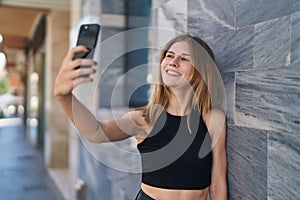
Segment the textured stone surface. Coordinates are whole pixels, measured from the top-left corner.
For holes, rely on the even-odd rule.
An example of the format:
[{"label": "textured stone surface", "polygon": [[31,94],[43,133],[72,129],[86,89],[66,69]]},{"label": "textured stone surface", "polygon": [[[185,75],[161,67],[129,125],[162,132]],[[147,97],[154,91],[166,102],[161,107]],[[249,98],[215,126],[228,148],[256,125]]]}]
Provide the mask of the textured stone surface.
[{"label": "textured stone surface", "polygon": [[204,37],[217,34],[231,30],[235,29],[235,0],[188,0],[188,29],[189,33],[195,34]]},{"label": "textured stone surface", "polygon": [[257,199],[262,200],[267,199],[267,135],[268,135],[267,131],[242,127],[232,126],[228,126],[227,141],[228,167],[229,199],[235,200],[236,199]]},{"label": "textured stone surface", "polygon": [[216,61],[221,71],[224,72],[232,71],[240,69],[251,68],[253,67],[253,45],[254,31],[253,27],[249,27],[233,32],[227,32],[215,38],[210,40],[211,45],[214,52],[216,56]]},{"label": "textured stone surface", "polygon": [[237,72],[236,77],[236,116],[235,120],[236,124],[256,128],[278,130],[283,132],[287,132],[299,135],[300,125],[300,111],[299,107],[300,103],[300,66],[289,67],[273,68],[269,69],[245,71]]},{"label": "textured stone surface", "polygon": [[290,64],[290,16],[287,16],[282,18],[273,20],[258,24],[255,28],[254,51],[254,67],[263,67],[278,66]]},{"label": "textured stone surface", "polygon": [[169,29],[183,33],[187,30],[187,0],[183,0],[181,1],[168,1],[165,3],[160,5],[158,13],[159,17],[158,18],[158,26],[162,28]]},{"label": "textured stone surface", "polygon": [[268,150],[268,199],[299,199],[300,195],[300,190],[299,192],[300,184],[300,135],[292,135],[284,133],[273,133],[269,135]]},{"label": "textured stone surface", "polygon": [[234,72],[230,72],[228,73],[222,74],[222,77],[224,84],[226,95],[226,109],[227,123],[230,124],[234,124],[234,120],[235,104],[235,74]]},{"label": "textured stone surface", "polygon": [[168,41],[175,36],[179,34],[185,33],[187,30],[187,0],[184,0],[180,1],[159,1],[159,7],[155,7],[155,8],[152,12],[152,24],[150,24],[154,27],[157,27],[158,30],[157,30],[156,34],[152,34],[150,37],[150,43],[154,43],[157,47],[161,48],[162,47],[166,44],[166,41]]},{"label": "textured stone surface", "polygon": [[291,38],[291,63],[294,64],[300,64],[300,28],[300,12],[297,12],[291,16],[292,23]]},{"label": "textured stone surface", "polygon": [[300,10],[300,1],[298,0],[275,0],[277,1],[271,0],[237,0],[236,5],[236,19],[237,27],[243,27],[248,25],[257,23],[271,19],[272,19],[287,15]]}]

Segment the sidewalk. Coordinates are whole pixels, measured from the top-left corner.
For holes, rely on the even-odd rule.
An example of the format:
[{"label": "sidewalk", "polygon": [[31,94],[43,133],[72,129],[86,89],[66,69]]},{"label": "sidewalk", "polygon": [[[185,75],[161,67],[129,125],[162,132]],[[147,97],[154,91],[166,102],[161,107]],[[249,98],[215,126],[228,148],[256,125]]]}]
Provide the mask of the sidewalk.
[{"label": "sidewalk", "polygon": [[9,126],[0,126],[0,199],[7,200],[61,200],[63,199],[49,176],[43,163],[42,153],[29,145],[26,141],[24,127],[20,125]]}]

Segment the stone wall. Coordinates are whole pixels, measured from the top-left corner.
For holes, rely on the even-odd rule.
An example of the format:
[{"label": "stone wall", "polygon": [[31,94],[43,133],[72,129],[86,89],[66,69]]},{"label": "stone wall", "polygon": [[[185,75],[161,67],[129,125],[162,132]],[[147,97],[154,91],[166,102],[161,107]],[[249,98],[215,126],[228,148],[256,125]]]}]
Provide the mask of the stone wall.
[{"label": "stone wall", "polygon": [[[300,33],[300,1],[286,0],[273,1],[269,0],[262,1],[252,0],[188,0],[185,5],[187,9],[187,31],[193,35],[197,35],[205,39],[213,49],[219,68],[222,73],[227,95],[227,110],[228,130],[227,135],[229,199],[298,199],[300,195],[299,189],[300,185],[300,119],[300,59]],[[176,16],[169,18],[169,24],[173,24],[176,30],[176,21],[182,21],[182,13],[177,13],[178,7],[174,7],[176,1],[168,1],[162,5],[166,7],[159,14],[166,16]]]}]

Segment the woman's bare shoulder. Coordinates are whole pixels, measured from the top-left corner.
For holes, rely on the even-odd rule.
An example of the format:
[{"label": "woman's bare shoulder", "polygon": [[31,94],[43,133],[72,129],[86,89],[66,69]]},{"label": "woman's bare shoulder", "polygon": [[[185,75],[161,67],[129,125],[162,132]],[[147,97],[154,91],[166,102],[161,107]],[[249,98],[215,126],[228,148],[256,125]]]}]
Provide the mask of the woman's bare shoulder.
[{"label": "woman's bare shoulder", "polygon": [[127,117],[129,117],[136,125],[141,126],[145,126],[146,124],[144,116],[144,111],[142,110],[132,110],[128,112],[125,116],[127,115]]},{"label": "woman's bare shoulder", "polygon": [[224,120],[225,118],[225,114],[222,110],[218,109],[210,109],[204,116],[204,118],[218,120]]},{"label": "woman's bare shoulder", "polygon": [[210,133],[214,133],[215,131],[213,130],[219,130],[224,126],[226,119],[225,113],[222,110],[218,109],[211,109],[203,116],[204,122],[205,120],[206,125],[208,128]]},{"label": "woman's bare shoulder", "polygon": [[138,131],[139,133],[135,135],[135,137],[138,143],[142,142],[147,136],[151,130],[151,125],[149,124],[145,121],[145,117],[144,110],[141,110],[137,109],[139,110],[134,110],[129,112],[128,115],[136,125],[138,127],[139,131]]}]

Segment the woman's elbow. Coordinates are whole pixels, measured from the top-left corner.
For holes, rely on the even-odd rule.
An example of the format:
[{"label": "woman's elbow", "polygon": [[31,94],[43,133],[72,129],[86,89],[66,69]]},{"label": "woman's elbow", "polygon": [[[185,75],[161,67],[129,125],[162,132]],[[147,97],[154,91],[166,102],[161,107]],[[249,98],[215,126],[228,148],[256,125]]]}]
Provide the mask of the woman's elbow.
[{"label": "woman's elbow", "polygon": [[104,136],[100,136],[105,134],[101,134],[98,132],[94,132],[96,133],[88,134],[84,136],[87,141],[94,144],[99,144],[108,142],[108,139]]},{"label": "woman's elbow", "polygon": [[213,200],[227,200],[227,184],[225,183],[220,183],[216,184],[212,184],[210,187],[210,199]]}]

